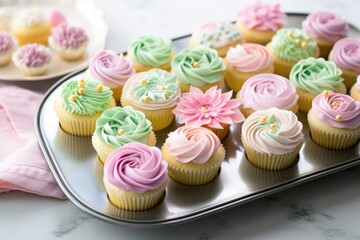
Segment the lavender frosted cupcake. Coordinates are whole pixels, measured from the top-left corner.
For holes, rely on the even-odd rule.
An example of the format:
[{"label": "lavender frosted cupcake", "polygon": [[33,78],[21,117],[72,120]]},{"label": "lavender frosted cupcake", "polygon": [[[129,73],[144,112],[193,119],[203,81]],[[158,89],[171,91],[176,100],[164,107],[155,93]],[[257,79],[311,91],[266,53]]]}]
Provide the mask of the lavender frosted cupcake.
[{"label": "lavender frosted cupcake", "polygon": [[47,70],[51,60],[52,56],[50,49],[43,45],[34,43],[35,44],[29,44],[22,46],[13,54],[12,59],[14,63],[20,70],[25,76],[37,76],[45,74]]},{"label": "lavender frosted cupcake", "polygon": [[1,32],[0,30],[0,66],[3,66],[9,63],[11,59],[12,55],[15,50],[17,46],[17,42],[15,38],[13,37],[11,33],[7,32]]}]

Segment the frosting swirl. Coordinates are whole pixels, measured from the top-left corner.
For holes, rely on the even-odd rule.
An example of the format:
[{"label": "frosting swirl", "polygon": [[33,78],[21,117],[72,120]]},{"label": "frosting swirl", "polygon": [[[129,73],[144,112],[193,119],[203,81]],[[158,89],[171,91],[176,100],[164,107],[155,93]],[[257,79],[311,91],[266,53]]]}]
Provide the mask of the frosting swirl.
[{"label": "frosting swirl", "polygon": [[296,64],[295,64],[291,70],[289,79],[294,85],[297,88],[303,89],[312,93],[316,95],[320,93],[325,90],[330,90],[335,91],[339,85],[343,80],[342,76],[342,71],[337,67],[335,63],[327,61],[322,58],[309,58],[307,59],[301,60]]},{"label": "frosting swirl", "polygon": [[215,50],[205,46],[200,46],[200,47],[193,49],[186,48],[179,52],[173,59],[171,65],[174,73],[178,80],[188,85],[192,85],[197,87],[201,87],[206,84],[210,83],[214,83],[218,81],[222,78],[222,73],[226,68],[225,64],[222,58],[220,58]]},{"label": "frosting swirl", "polygon": [[325,91],[314,98],[312,102],[312,111],[322,120],[331,126],[337,128],[341,128],[354,129],[360,127],[360,102],[355,100],[348,95],[337,93]]},{"label": "frosting swirl", "polygon": [[153,110],[172,107],[176,105],[181,95],[181,93],[177,82],[175,76],[169,74],[167,71],[159,69],[153,69],[146,72],[141,72],[134,75],[125,83],[123,90],[123,97],[128,99],[134,104],[139,107],[144,109]]},{"label": "frosting swirl", "polygon": [[324,40],[327,41],[334,42],[343,37],[347,36],[348,30],[348,25],[346,21],[341,17],[333,13],[324,11],[310,13],[302,23],[302,27],[305,32],[316,39]]},{"label": "frosting swirl", "polygon": [[52,33],[52,37],[54,42],[58,45],[62,47],[67,49],[68,48],[75,49],[81,46],[87,42],[88,38],[86,33],[84,29],[80,27],[71,26],[66,23],[63,23],[53,28]]},{"label": "frosting swirl", "polygon": [[95,133],[98,138],[104,143],[110,145],[115,148],[123,146],[131,142],[138,142],[146,144],[148,141],[148,137],[152,130],[152,126],[150,122],[145,117],[144,113],[135,110],[129,106],[124,107],[115,107],[105,110],[102,114],[96,121],[96,128]]},{"label": "frosting swirl", "polygon": [[120,148],[115,149],[109,156],[104,165],[104,178],[112,184],[124,190],[128,190],[139,193],[157,189],[163,185],[168,178],[167,169],[167,162],[162,159],[160,150],[155,147],[150,147],[140,143],[134,142],[126,145]]},{"label": "frosting swirl", "polygon": [[12,35],[11,33],[7,32],[1,32],[0,30],[0,55],[6,53],[15,46],[15,39]]},{"label": "frosting swirl", "polygon": [[81,115],[92,115],[98,112],[106,110],[112,97],[112,91],[107,87],[103,85],[96,81],[74,80],[75,79],[64,82],[61,88],[61,99],[62,105],[64,109],[71,113]]},{"label": "frosting swirl", "polygon": [[273,37],[271,42],[271,46],[275,56],[280,58],[280,59],[292,62],[296,62],[302,59],[305,59],[309,57],[314,57],[318,50],[317,42],[313,39],[311,37],[307,36],[305,32],[297,28],[285,28],[277,31],[277,32]]},{"label": "frosting swirl", "polygon": [[44,66],[42,65],[49,63],[52,57],[51,50],[43,45],[34,43],[30,44],[24,45],[19,48],[18,49],[13,56],[13,60],[16,64],[21,65],[32,68]]},{"label": "frosting swirl", "polygon": [[239,19],[249,28],[258,30],[263,31],[271,30],[274,31],[285,25],[285,21],[287,16],[280,10],[280,4],[271,5],[259,2],[261,1],[257,1],[247,6],[241,10],[238,14]]},{"label": "frosting swirl", "polygon": [[303,127],[302,123],[298,121],[297,117],[293,112],[286,110],[281,110],[277,108],[270,108],[263,110],[257,111],[251,114],[244,122],[242,126],[242,137],[249,146],[259,152],[271,154],[284,154],[292,152],[298,145],[302,143],[303,139],[302,129]]},{"label": "frosting swirl", "polygon": [[18,23],[20,26],[29,27],[35,27],[41,25],[46,19],[43,13],[40,9],[36,7],[32,7],[32,8],[25,9],[20,12],[17,16],[16,20],[15,20],[17,25]]},{"label": "frosting swirl", "polygon": [[331,60],[336,63],[339,67],[346,69],[351,70],[358,72],[360,72],[360,39],[345,38],[337,41],[334,45],[331,52]]},{"label": "frosting swirl", "polygon": [[244,108],[251,108],[257,111],[260,110],[269,108],[274,107],[285,110],[289,110],[296,104],[299,97],[294,86],[290,82],[289,80],[279,75],[273,74],[259,74],[247,80],[243,86],[240,91],[241,104],[242,104]]},{"label": "frosting swirl", "polygon": [[227,53],[226,58],[233,68],[240,72],[254,72],[259,71],[265,69],[269,67],[273,64],[273,58],[266,48],[260,44],[246,43],[241,45],[237,45],[235,48],[231,47]]},{"label": "frosting swirl", "polygon": [[171,153],[176,159],[178,161],[182,163],[187,163],[191,162],[197,164],[204,164],[209,160],[211,156],[215,154],[217,150],[221,145],[219,138],[210,130],[200,127],[195,127],[183,126],[170,133],[166,140],[166,144],[168,144]]},{"label": "frosting swirl", "polygon": [[232,91],[227,92],[222,94],[221,89],[216,89],[216,87],[212,87],[204,93],[199,89],[191,86],[189,92],[183,94],[173,113],[180,118],[178,120],[180,124],[185,123],[186,126],[200,127],[205,125],[217,129],[223,129],[222,124],[232,124],[242,122],[244,117],[238,108],[240,104],[240,101],[236,99],[231,99],[232,95]]},{"label": "frosting swirl", "polygon": [[171,40],[155,36],[141,36],[133,41],[129,47],[128,52],[130,58],[141,64],[148,66],[155,67],[159,67],[170,61],[171,54],[172,50],[172,44]]},{"label": "frosting swirl", "polygon": [[117,54],[117,53],[111,50],[102,50],[95,55],[92,59],[89,66],[89,70],[92,76],[96,79],[102,82],[107,86],[112,87],[110,88],[115,88],[119,86],[123,86],[128,79],[135,73],[132,63],[128,60],[121,54]]}]

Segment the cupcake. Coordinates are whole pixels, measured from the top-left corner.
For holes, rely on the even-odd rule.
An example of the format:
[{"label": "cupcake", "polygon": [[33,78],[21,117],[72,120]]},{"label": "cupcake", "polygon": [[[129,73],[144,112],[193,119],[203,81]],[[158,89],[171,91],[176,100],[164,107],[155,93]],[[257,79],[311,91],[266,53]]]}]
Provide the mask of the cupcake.
[{"label": "cupcake", "polygon": [[270,109],[260,110],[250,115],[243,123],[241,133],[241,137],[247,158],[250,163],[259,168],[269,170],[282,170],[296,164],[298,154],[304,142],[304,137],[302,133],[303,126],[294,113],[290,111],[276,108],[268,108]]},{"label": "cupcake", "polygon": [[9,8],[3,7],[1,7],[0,10],[0,31],[9,31],[10,29],[10,22],[12,14],[12,12]]},{"label": "cupcake", "polygon": [[287,15],[280,10],[280,4],[273,5],[262,3],[259,1],[255,1],[255,2],[243,8],[238,14],[238,19],[236,25],[244,37],[246,42],[253,43],[258,43],[264,45],[271,41],[271,39],[276,32],[280,29],[284,27]]},{"label": "cupcake", "polygon": [[65,23],[63,23],[55,27],[54,27],[52,31],[52,35],[48,39],[50,47],[57,53],[58,53],[63,60],[70,61],[78,60],[85,54],[88,43],[88,37],[84,29],[80,27],[71,26]]},{"label": "cupcake", "polygon": [[113,96],[116,101],[120,101],[121,96],[123,87],[125,83],[135,72],[132,64],[130,60],[126,59],[122,54],[118,54],[111,50],[102,50],[97,53],[91,60],[87,72],[91,77],[97,80],[102,82],[106,86],[110,87],[113,92]]},{"label": "cupcake", "polygon": [[346,21],[341,17],[333,13],[325,11],[318,11],[316,12],[310,13],[302,23],[302,28],[308,35],[316,40],[320,51],[320,57],[327,59],[331,50],[333,46],[336,41],[347,36],[348,32],[348,25]]},{"label": "cupcake", "polygon": [[222,94],[221,89],[217,89],[213,87],[209,89],[204,93],[199,89],[194,87],[190,87],[190,92],[184,93],[176,107],[173,111],[178,118],[178,122],[187,126],[196,127],[204,127],[210,129],[218,136],[220,140],[224,140],[228,134],[230,125],[242,122],[244,117],[239,110],[240,101],[235,99],[231,99],[232,95],[232,91],[227,92]]},{"label": "cupcake", "polygon": [[357,80],[357,81],[352,87],[350,91],[351,98],[352,96],[355,100],[360,101],[360,75],[358,75]]},{"label": "cupcake", "polygon": [[230,48],[228,52],[224,61],[226,65],[225,77],[225,81],[228,87],[236,92],[238,92],[246,81],[250,78],[256,75],[263,73],[274,73],[273,58],[266,48],[263,46],[258,44],[246,43],[247,44],[238,45],[234,48]]},{"label": "cupcake", "polygon": [[337,41],[334,45],[329,55],[329,60],[334,62],[343,72],[344,83],[349,90],[355,83],[357,77],[360,73],[360,39],[345,38]]},{"label": "cupcake", "polygon": [[67,23],[67,20],[65,16],[61,11],[57,10],[54,10],[50,12],[49,16],[49,20],[51,24],[51,25],[53,28],[56,27],[61,24],[66,23]]},{"label": "cupcake", "polygon": [[293,86],[289,80],[279,75],[273,74],[259,74],[249,79],[245,83],[241,89],[237,94],[236,98],[241,100],[240,108],[245,117],[247,117],[255,111],[264,110],[269,108],[274,107],[284,110],[289,110],[296,113],[299,107],[297,103],[299,97],[294,86]]},{"label": "cupcake", "polygon": [[123,146],[131,142],[139,142],[151,146],[155,146],[156,142],[156,138],[152,128],[151,122],[147,120],[145,116],[142,112],[134,110],[132,107],[126,106],[128,107],[115,107],[105,110],[96,121],[96,128],[92,138],[92,143],[99,157],[100,161],[104,163],[109,154],[115,149]]},{"label": "cupcake", "polygon": [[127,53],[129,58],[132,62],[136,72],[141,72],[150,70],[153,68],[158,68],[169,71],[171,70],[171,59],[175,56],[175,52],[172,49],[172,44],[171,40],[164,38],[156,36],[151,36],[147,35],[145,36],[141,36],[132,41],[128,49]]},{"label": "cupcake", "polygon": [[12,26],[12,32],[17,39],[20,46],[32,43],[36,43],[46,45],[48,44],[48,38],[51,34],[51,23],[47,19],[43,13],[39,8],[34,7],[32,8],[24,9],[17,15]]},{"label": "cupcake", "polygon": [[329,91],[325,91],[317,95],[312,102],[312,107],[308,114],[308,121],[312,140],[319,145],[326,148],[337,150],[347,149],[357,144],[360,138],[360,102],[355,100],[350,96],[345,94],[335,93]]},{"label": "cupcake", "polygon": [[174,116],[172,112],[176,105],[181,95],[179,87],[175,77],[166,71],[159,69],[155,69],[148,71],[135,74],[125,83],[121,99],[121,106],[130,106],[139,111],[143,112],[148,120],[152,123],[153,130],[156,131],[166,128],[173,122]]},{"label": "cupcake", "polygon": [[85,80],[83,79],[78,80],[74,79],[70,79],[61,85],[61,91],[59,95],[55,100],[54,104],[55,112],[58,118],[62,130],[72,135],[79,136],[91,136],[95,130],[96,126],[96,121],[106,109],[111,108],[115,106],[115,100],[113,99],[111,90],[107,87],[96,81]]},{"label": "cupcake", "polygon": [[161,149],[163,158],[168,164],[168,175],[176,182],[187,185],[199,185],[207,183],[217,177],[222,162],[225,156],[225,150],[217,136],[211,131],[205,128],[197,127],[183,126],[170,133]]},{"label": "cupcake", "polygon": [[211,48],[215,49],[220,57],[225,57],[227,52],[231,46],[233,47],[244,42],[243,38],[240,32],[234,24],[228,22],[222,21],[210,21],[212,22],[207,22],[198,27],[193,33],[189,41],[189,48],[196,48],[201,45],[204,45]]},{"label": "cupcake", "polygon": [[145,210],[153,208],[161,202],[165,193],[165,189],[168,183],[167,163],[162,159],[161,152],[158,148],[148,146],[137,142],[133,142],[113,151],[109,156],[104,166],[104,175],[103,179],[107,194],[110,201],[113,205],[121,209],[132,211],[136,211]]},{"label": "cupcake", "polygon": [[308,112],[310,110],[312,102],[316,95],[326,90],[330,90],[336,92],[342,93],[346,93],[346,88],[343,83],[343,79],[341,76],[342,72],[333,62],[327,61],[322,58],[309,58],[299,61],[292,69],[290,75],[290,81],[295,87],[299,96],[299,101],[298,101],[300,110],[304,112]]},{"label": "cupcake", "polygon": [[12,55],[13,53],[17,47],[17,43],[16,39],[12,36],[12,34],[8,32],[4,32],[0,31],[0,67],[3,66],[7,65],[11,60]]},{"label": "cupcake", "polygon": [[204,91],[216,85],[219,89],[223,85],[224,79],[223,73],[226,68],[225,64],[222,58],[219,57],[216,50],[210,48],[205,46],[199,46],[198,48],[190,49],[186,48],[181,51],[173,58],[171,66],[172,66],[172,71],[175,75],[180,86],[181,92],[188,92],[191,86],[199,88]]},{"label": "cupcake", "polygon": [[297,28],[285,28],[278,31],[274,36],[270,42],[266,45],[268,49],[273,56],[274,60],[275,73],[284,77],[288,78],[292,67],[299,61],[311,57],[319,57],[319,50],[317,44],[317,42],[303,31]]},{"label": "cupcake", "polygon": [[48,68],[51,61],[52,55],[50,49],[40,44],[32,43],[34,44],[29,44],[19,47],[12,57],[12,60],[16,67],[18,67],[22,74],[26,76],[39,76],[45,74]]}]

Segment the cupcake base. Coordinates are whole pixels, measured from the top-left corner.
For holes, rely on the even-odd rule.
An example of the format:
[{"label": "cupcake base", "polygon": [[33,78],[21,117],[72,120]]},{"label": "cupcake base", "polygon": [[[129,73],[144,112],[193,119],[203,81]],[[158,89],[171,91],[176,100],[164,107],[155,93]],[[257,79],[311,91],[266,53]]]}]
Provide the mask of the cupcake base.
[{"label": "cupcake base", "polygon": [[[209,83],[197,88],[201,89],[204,92],[210,88],[216,85],[217,89],[221,89],[224,83],[224,77],[223,77],[218,81],[213,83]],[[190,90],[190,84],[186,84],[180,81],[180,80],[176,80],[179,82],[179,86],[181,91],[181,93],[189,92]]]},{"label": "cupcake base", "polygon": [[318,39],[316,40],[319,48],[319,57],[321,57],[325,59],[328,59],[329,57],[330,52],[334,44],[334,42],[327,41]]},{"label": "cupcake base", "polygon": [[272,37],[275,35],[276,31],[271,30],[263,31],[254,29],[250,29],[244,25],[241,21],[237,21],[236,24],[237,28],[239,29],[243,36],[244,36],[245,42],[250,43],[256,43],[264,45],[271,41]]},{"label": "cupcake base", "polygon": [[23,27],[16,24],[14,26],[12,30],[12,32],[17,39],[18,41],[19,46],[20,46],[32,43],[36,43],[44,45],[48,45],[48,38],[51,34],[51,25],[49,21],[46,21],[41,24],[37,26],[29,28]]},{"label": "cupcake base", "polygon": [[[353,71],[354,70],[345,69],[341,67],[339,67],[342,72],[342,76],[344,79],[343,83],[345,84],[346,88],[350,90],[350,89],[356,82],[358,74],[359,76],[360,74],[360,69],[359,72]],[[329,60],[333,62],[332,57],[331,51],[329,55]]]},{"label": "cupcake base", "polygon": [[207,125],[200,126],[206,128],[210,130],[216,134],[220,140],[221,141],[223,141],[228,136],[229,132],[230,125],[222,124],[221,124],[223,128],[224,129],[217,129],[210,127]]},{"label": "cupcake base", "polygon": [[172,52],[170,56],[170,58],[168,62],[158,67],[156,67],[144,65],[132,59],[128,58],[129,59],[131,60],[136,73],[148,71],[154,68],[157,68],[168,71],[169,73],[171,70],[171,64],[172,58],[177,54],[174,52]]}]

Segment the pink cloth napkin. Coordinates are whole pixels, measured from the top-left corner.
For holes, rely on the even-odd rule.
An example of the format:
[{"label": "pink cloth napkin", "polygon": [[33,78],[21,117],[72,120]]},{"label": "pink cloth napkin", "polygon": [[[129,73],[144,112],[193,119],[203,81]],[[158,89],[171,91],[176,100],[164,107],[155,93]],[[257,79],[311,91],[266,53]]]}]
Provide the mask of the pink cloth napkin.
[{"label": "pink cloth napkin", "polygon": [[57,184],[41,151],[38,144],[34,129],[34,115],[42,98],[41,94],[35,93],[28,90],[13,86],[0,86],[0,193],[14,190],[18,190],[37,194],[45,196],[60,198],[64,199],[66,197]]}]

